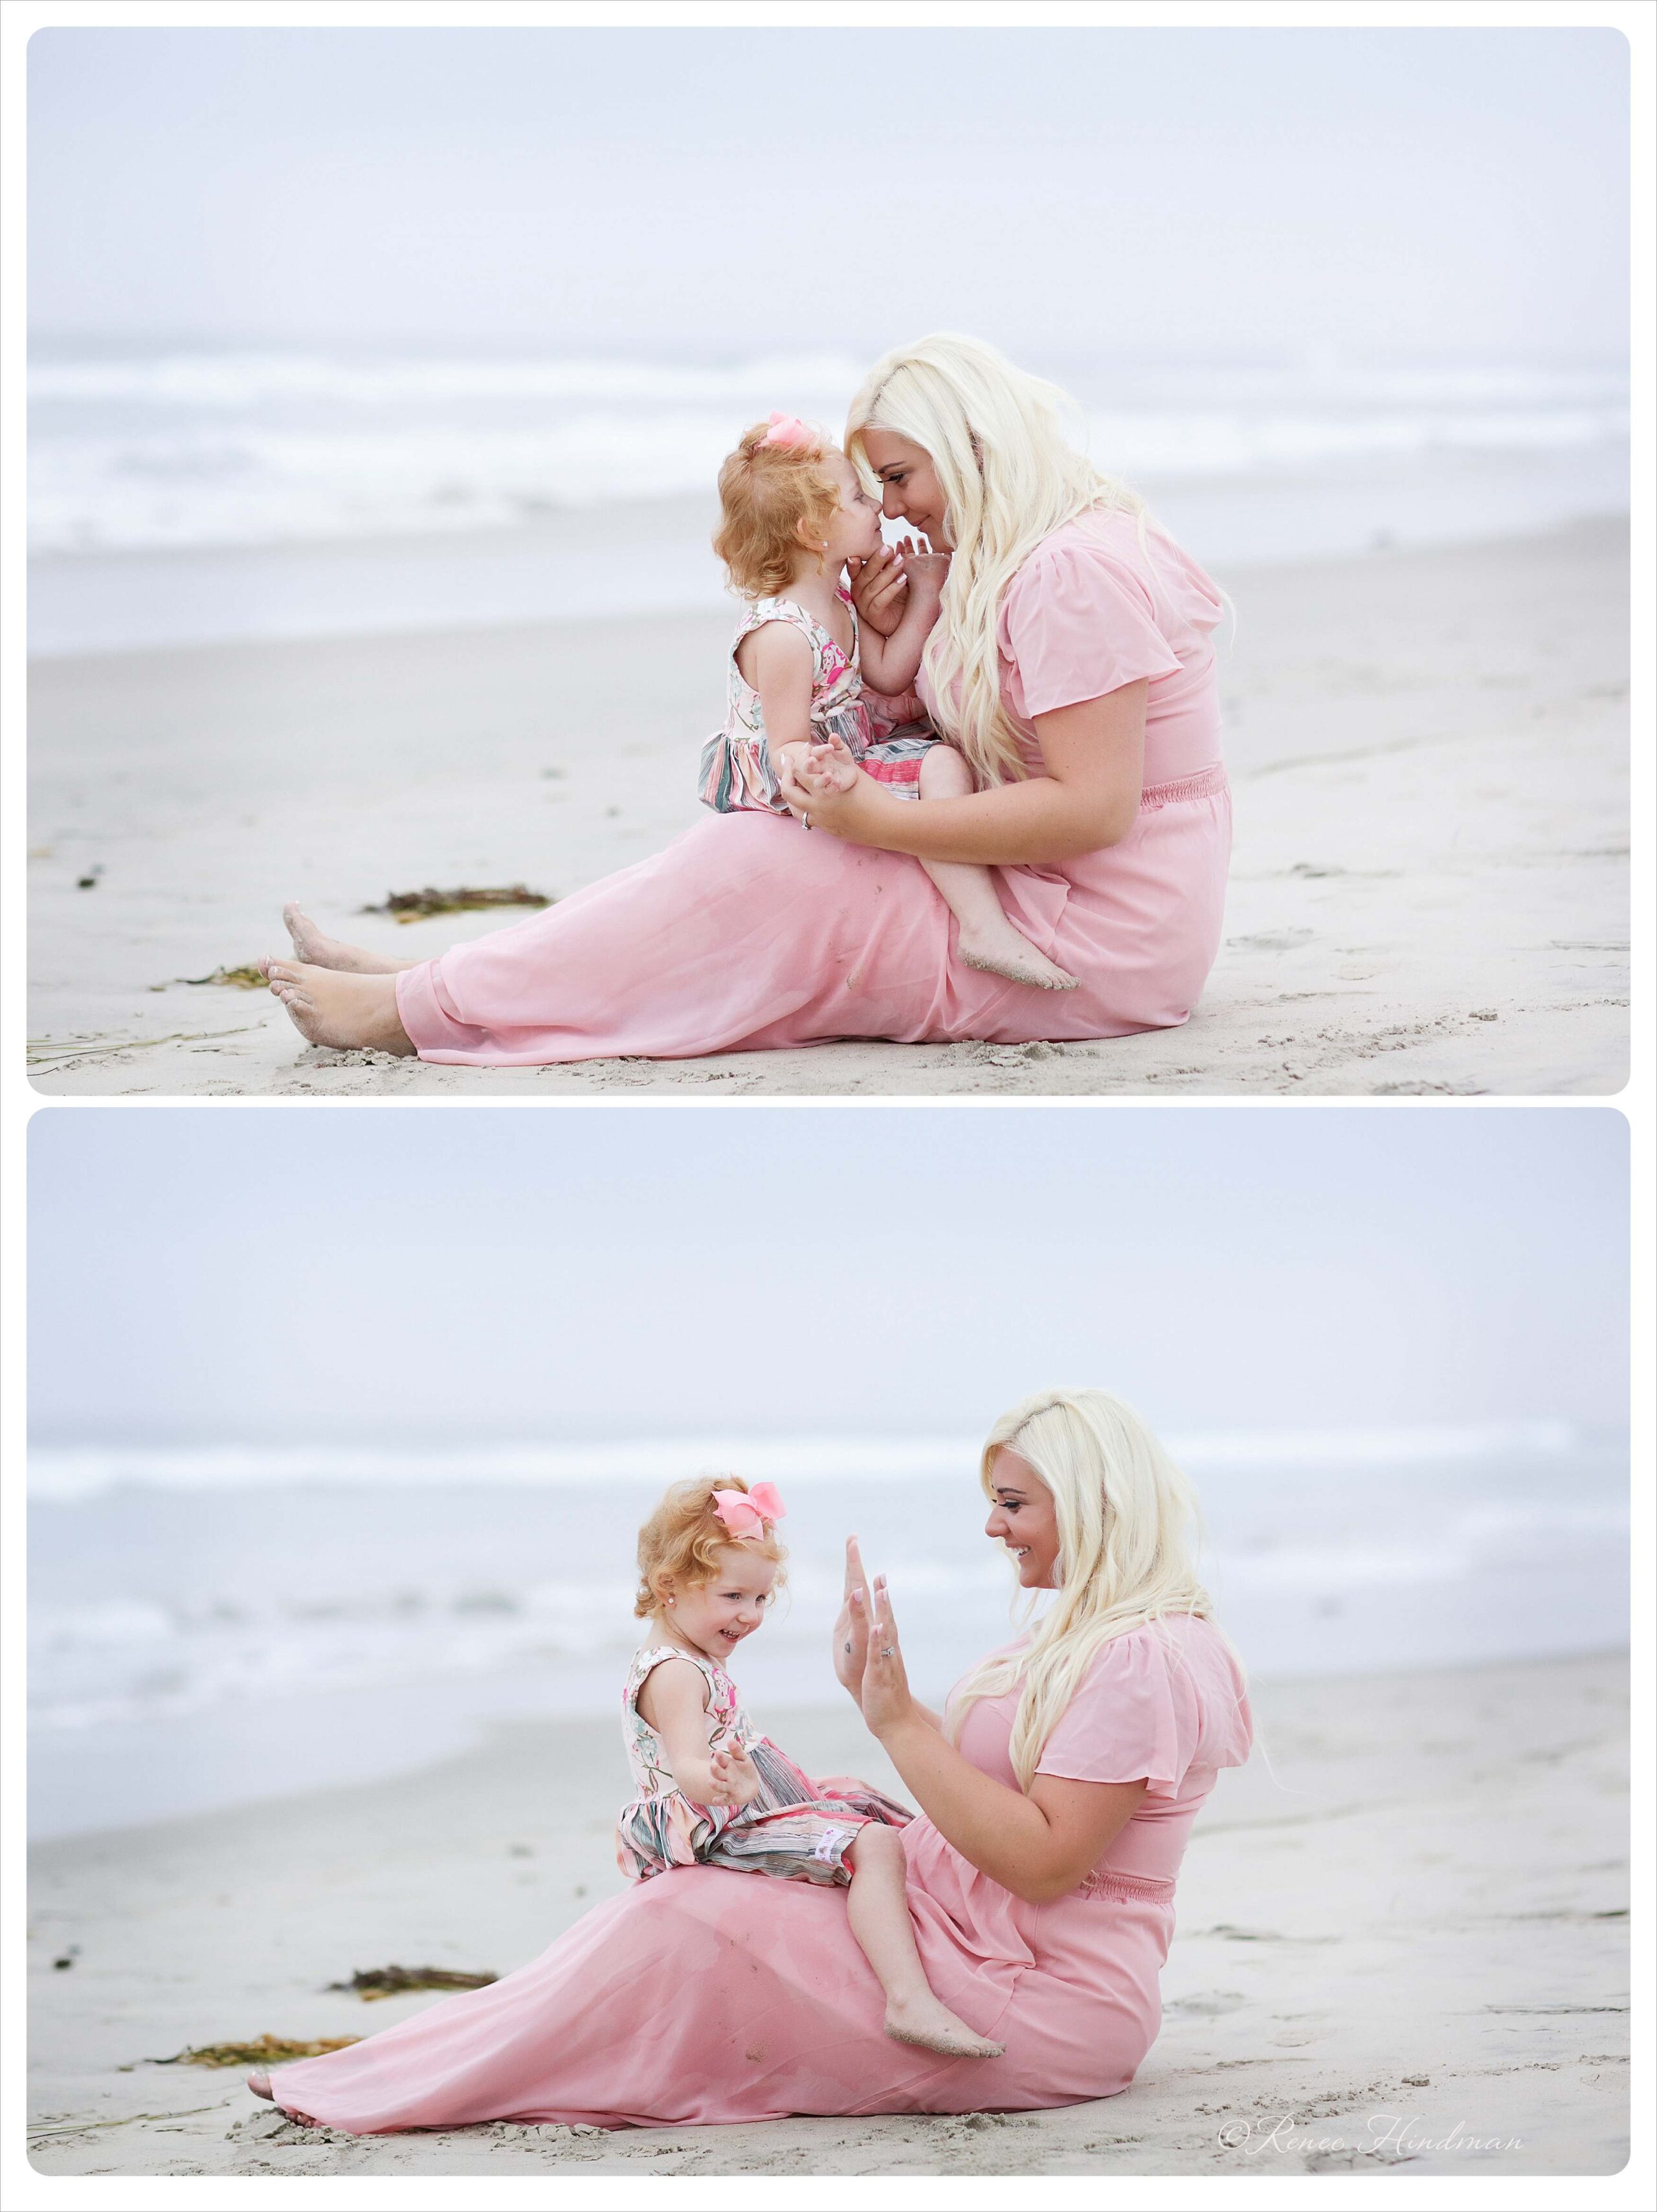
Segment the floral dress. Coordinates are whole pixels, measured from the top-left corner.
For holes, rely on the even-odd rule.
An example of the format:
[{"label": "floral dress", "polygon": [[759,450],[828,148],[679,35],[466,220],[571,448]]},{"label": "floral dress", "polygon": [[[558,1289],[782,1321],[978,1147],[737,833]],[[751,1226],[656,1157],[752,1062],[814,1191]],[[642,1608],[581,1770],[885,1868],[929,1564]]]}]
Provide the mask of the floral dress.
[{"label": "floral dress", "polygon": [[[815,1783],[752,1725],[732,1678],[714,1662],[673,1645],[652,1645],[637,1653],[624,1691],[624,1734],[638,1794],[618,1814],[617,1863],[631,1880],[643,1880],[679,1866],[712,1865],[825,1884],[846,1884],[851,1878],[844,1856],[862,1826],[871,1822],[900,1827],[913,1817],[905,1808],[861,1784],[839,1777]],[[677,1788],[662,1741],[637,1709],[637,1694],[656,1665],[674,1658],[698,1667],[706,1683],[705,1709],[712,1718],[710,1750],[739,1748],[746,1753],[760,1777],[759,1796],[740,1808],[700,1806]]]},{"label": "floral dress", "polygon": [[728,666],[728,713],[724,727],[704,744],[700,760],[699,797],[719,813],[752,810],[788,814],[772,762],[758,695],[742,676],[736,651],[746,637],[769,622],[784,622],[801,631],[813,649],[813,670],[809,718],[813,736],[842,738],[861,767],[901,798],[918,798],[921,761],[938,738],[913,693],[892,699],[866,690],[861,679],[860,627],[850,595],[843,588],[836,593],[852,615],[853,647],[849,658],[832,633],[799,604],[782,597],[760,598],[747,608],[733,639]]}]

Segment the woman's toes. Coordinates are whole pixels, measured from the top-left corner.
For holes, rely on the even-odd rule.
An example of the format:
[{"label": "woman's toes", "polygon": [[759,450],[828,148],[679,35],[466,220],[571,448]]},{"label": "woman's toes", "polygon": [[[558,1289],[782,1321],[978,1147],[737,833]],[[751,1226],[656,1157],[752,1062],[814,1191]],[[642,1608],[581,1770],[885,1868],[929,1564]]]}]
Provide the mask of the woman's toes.
[{"label": "woman's toes", "polygon": [[272,2101],[272,2092],[268,2071],[258,2069],[249,2073],[247,2077],[246,2087],[257,2097],[267,2101]]}]

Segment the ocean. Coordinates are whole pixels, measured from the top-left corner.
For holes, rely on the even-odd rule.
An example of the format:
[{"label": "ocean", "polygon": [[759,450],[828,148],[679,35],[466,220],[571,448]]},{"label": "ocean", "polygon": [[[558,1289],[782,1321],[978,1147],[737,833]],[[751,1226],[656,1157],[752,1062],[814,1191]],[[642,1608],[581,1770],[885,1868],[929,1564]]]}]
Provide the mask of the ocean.
[{"label": "ocean", "polygon": [[[720,604],[722,585],[707,542],[715,472],[743,428],[776,406],[838,429],[863,364],[830,354],[716,364],[539,357],[369,356],[289,351],[37,352],[29,369],[30,650],[35,656],[697,608]],[[1075,434],[1100,465],[1141,489],[1168,526],[1211,568],[1507,535],[1629,507],[1629,387],[1623,367],[1480,363],[1381,368],[1319,356],[1276,362],[1036,362],[1075,397]]]},{"label": "ocean", "polygon": [[[635,1532],[668,1480],[721,1468],[777,1480],[787,1502],[788,1591],[734,1666],[756,1712],[838,1699],[825,1656],[847,1532],[859,1533],[870,1568],[886,1570],[915,1686],[934,1702],[976,1656],[1011,1634],[1011,1571],[984,1534],[972,1438],[679,1438],[442,1450],[40,1449],[30,1462],[30,1832],[50,1836],[155,1820],[411,1769],[459,1749],[503,1721],[612,1711],[639,1627],[631,1613]],[[1199,1490],[1207,1528],[1202,1566],[1225,1626],[1256,1674],[1278,1677],[1422,1668],[1618,1647],[1628,1637],[1628,1446],[1624,1437],[1560,1423],[1333,1433],[1209,1433],[1168,1439]]]}]

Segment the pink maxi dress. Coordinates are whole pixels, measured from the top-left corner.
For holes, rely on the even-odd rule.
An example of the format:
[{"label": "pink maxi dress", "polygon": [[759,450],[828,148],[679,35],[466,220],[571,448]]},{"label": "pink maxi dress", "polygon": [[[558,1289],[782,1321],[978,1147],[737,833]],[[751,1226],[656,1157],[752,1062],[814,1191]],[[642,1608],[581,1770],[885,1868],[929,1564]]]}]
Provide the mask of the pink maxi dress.
[{"label": "pink maxi dress", "polygon": [[678,1057],[850,1038],[1011,1042],[1103,1038],[1185,1023],[1218,951],[1231,839],[1230,794],[1222,763],[1213,635],[1221,607],[1216,586],[1168,538],[1121,511],[1093,510],[1050,534],[1014,574],[998,617],[1002,695],[1033,770],[1042,769],[1032,717],[1149,679],[1143,789],[1136,824],[1119,843],[1057,866],[996,870],[1003,904],[1026,936],[1081,981],[1077,990],[1051,994],[963,966],[953,960],[954,918],[917,860],[811,833],[794,819],[756,811],[710,815],[655,856],[587,886],[542,914],[399,973],[396,991],[402,1026],[424,1060],[463,1065],[545,1064],[609,1056]]},{"label": "pink maxi dress", "polygon": [[[1098,1655],[1045,1747],[1039,1771],[1095,1782],[1148,1781],[1142,1808],[1076,1892],[1045,1905],[1025,1903],[977,1869],[923,1816],[904,1827],[909,1903],[925,1971],[941,2001],[1007,2050],[993,2061],[944,2058],[886,2036],[880,1988],[850,1932],[844,1889],[704,1865],[658,1874],[588,1913],[535,1961],[489,1987],[441,2000],[417,2016],[346,2050],[277,2069],[271,2081],[277,2104],[335,2128],[363,2134],[504,2120],[647,2126],[754,2121],[783,2117],[1044,2108],[1110,2096],[1128,2088],[1160,2026],[1159,1973],[1173,1936],[1174,1881],[1194,1818],[1222,1767],[1243,1763],[1252,1743],[1247,1697],[1227,1644],[1206,1621],[1184,1615],[1122,1635]],[[974,1765],[1014,1787],[1007,1754],[1017,1692],[969,1709],[960,1747]]]}]

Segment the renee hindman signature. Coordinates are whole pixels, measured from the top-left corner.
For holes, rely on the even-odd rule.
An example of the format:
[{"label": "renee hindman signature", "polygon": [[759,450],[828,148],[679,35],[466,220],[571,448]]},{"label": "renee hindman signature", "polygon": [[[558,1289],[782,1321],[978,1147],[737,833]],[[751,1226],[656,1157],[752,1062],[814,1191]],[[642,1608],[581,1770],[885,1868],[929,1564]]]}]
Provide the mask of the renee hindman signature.
[{"label": "renee hindman signature", "polygon": [[1217,2132],[1220,2145],[1248,2156],[1366,2152],[1412,2157],[1427,2153],[1482,2153],[1520,2151],[1524,2147],[1521,2137],[1479,2136],[1459,2121],[1447,2133],[1431,2134],[1426,2124],[1414,2116],[1384,2111],[1367,2115],[1362,2136],[1352,2137],[1322,2134],[1288,2114],[1268,2114],[1228,2123]]}]

